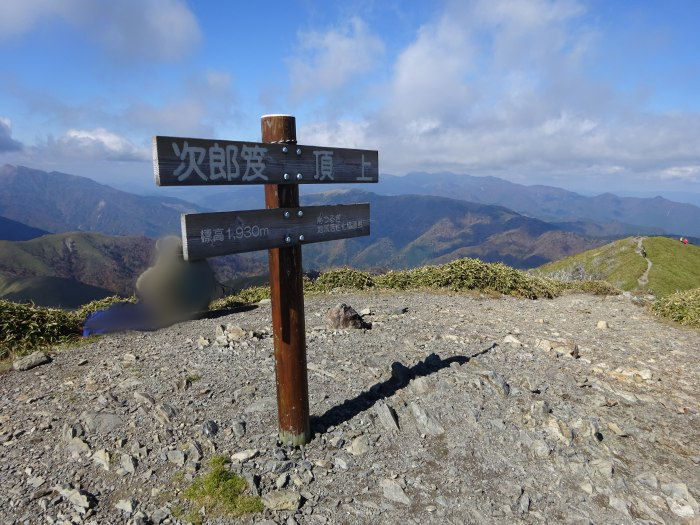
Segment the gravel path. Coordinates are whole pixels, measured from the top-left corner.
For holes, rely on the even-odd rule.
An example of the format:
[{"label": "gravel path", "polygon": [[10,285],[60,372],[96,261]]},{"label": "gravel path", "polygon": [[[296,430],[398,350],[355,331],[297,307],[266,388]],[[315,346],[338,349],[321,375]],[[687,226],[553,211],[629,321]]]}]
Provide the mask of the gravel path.
[{"label": "gravel path", "polygon": [[638,279],[638,284],[640,288],[645,288],[648,283],[649,279],[649,273],[653,265],[651,260],[647,258],[646,253],[643,246],[643,238],[638,238],[638,243],[635,252],[645,259],[647,264],[647,268],[643,273]]},{"label": "gravel path", "polygon": [[[276,405],[269,304],[217,318],[187,322],[151,333],[116,334],[54,355],[51,362],[26,371],[11,371],[0,378],[0,523],[178,523],[179,510],[187,505],[181,492],[215,453],[234,457],[232,469],[245,476],[270,507],[260,514],[239,519],[243,523],[325,524],[348,523],[689,523],[700,516],[699,332],[662,324],[628,298],[575,295],[539,301],[429,293],[333,294],[306,298],[306,313],[310,400],[315,438],[302,451],[276,448]],[[326,311],[341,301],[352,306],[374,325],[368,330],[335,331],[324,328]],[[206,517],[204,522],[229,523],[224,518]]]}]

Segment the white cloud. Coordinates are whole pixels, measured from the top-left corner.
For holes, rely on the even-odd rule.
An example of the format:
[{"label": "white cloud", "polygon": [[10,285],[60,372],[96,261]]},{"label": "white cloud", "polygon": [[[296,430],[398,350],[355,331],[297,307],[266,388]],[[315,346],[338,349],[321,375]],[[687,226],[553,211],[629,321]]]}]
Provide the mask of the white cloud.
[{"label": "white cloud", "polygon": [[3,0],[0,4],[0,39],[20,35],[33,29],[40,21],[58,17],[71,24],[104,47],[108,52],[121,59],[148,59],[179,60],[200,42],[201,33],[197,19],[183,0],[121,0],[117,2],[104,2],[88,0]]},{"label": "white cloud", "polygon": [[49,155],[55,158],[67,158],[88,160],[139,161],[146,161],[150,159],[150,152],[148,148],[138,147],[124,137],[103,128],[88,129],[70,129],[62,136],[58,138],[49,137],[44,145],[36,146],[35,156],[39,157]]},{"label": "white cloud", "polygon": [[169,97],[159,105],[136,103],[129,106],[121,117],[135,129],[144,130],[149,135],[209,136],[213,134],[217,128],[232,120],[237,114],[237,97],[230,74],[218,71],[207,71],[191,79],[179,94]]},{"label": "white cloud", "polygon": [[0,117],[0,153],[7,152],[18,151],[22,149],[22,144],[12,138],[12,124],[10,119],[6,117]]},{"label": "white cloud", "polygon": [[643,101],[617,94],[613,85],[594,80],[588,68],[604,50],[599,49],[600,34],[586,25],[584,5],[570,0],[480,0],[449,3],[439,17],[419,29],[414,41],[399,54],[378,109],[352,121],[342,116],[335,122],[326,114],[327,125],[310,125],[317,138],[336,139],[328,145],[359,145],[380,150],[383,171],[399,174],[419,170],[448,170],[505,176],[515,180],[557,183],[564,177],[595,180],[602,183],[674,178],[700,183],[700,115],[689,113],[654,113],[644,110]]},{"label": "white cloud", "polygon": [[366,24],[359,17],[351,17],[344,26],[332,29],[326,32],[307,31],[298,33],[299,44],[296,54],[288,59],[292,88],[292,96],[298,100],[311,94],[321,94],[334,91],[343,87],[350,81],[372,70],[377,64],[384,52],[384,45],[380,38],[370,33]]}]

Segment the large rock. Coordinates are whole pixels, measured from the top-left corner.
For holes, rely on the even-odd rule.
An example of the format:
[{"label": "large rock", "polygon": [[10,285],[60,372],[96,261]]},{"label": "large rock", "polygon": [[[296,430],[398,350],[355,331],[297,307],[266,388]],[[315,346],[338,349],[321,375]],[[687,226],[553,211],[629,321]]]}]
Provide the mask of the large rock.
[{"label": "large rock", "polygon": [[41,351],[38,351],[23,357],[16,359],[13,363],[13,369],[19,371],[25,371],[50,362],[50,358]]},{"label": "large rock", "polygon": [[367,325],[359,314],[351,307],[344,303],[340,303],[327,312],[326,318],[328,327],[332,329],[363,328],[367,327]]},{"label": "large rock", "polygon": [[301,504],[301,496],[299,492],[288,490],[276,490],[264,495],[262,498],[263,503],[267,509],[278,511],[282,511],[286,510],[291,511],[298,509]]},{"label": "large rock", "polygon": [[107,435],[112,433],[123,425],[123,421],[121,417],[115,414],[104,412],[83,412],[80,417],[80,419],[86,429],[91,432],[95,432],[103,435]]}]

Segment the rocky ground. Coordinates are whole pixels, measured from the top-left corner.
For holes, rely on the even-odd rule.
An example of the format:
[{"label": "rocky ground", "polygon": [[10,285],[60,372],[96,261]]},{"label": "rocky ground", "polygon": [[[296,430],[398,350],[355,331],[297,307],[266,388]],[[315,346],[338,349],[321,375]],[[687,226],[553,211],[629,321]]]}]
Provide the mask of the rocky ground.
[{"label": "rocky ground", "polygon": [[[277,448],[274,369],[269,304],[225,316],[182,323],[156,332],[116,334],[52,355],[52,361],[24,371],[13,370],[0,377],[0,522],[7,523],[177,523],[186,504],[182,492],[215,453],[232,457],[231,469],[243,475],[269,506],[263,513],[237,519],[244,523],[322,524],[351,523],[697,523],[700,512],[699,332],[661,324],[628,297],[567,296],[552,300],[501,299],[451,294],[407,293],[307,296],[306,309],[310,399],[315,437],[303,450]],[[325,327],[325,313],[341,301],[361,312],[372,329],[331,330]],[[204,522],[227,523],[226,519],[206,516]]]}]

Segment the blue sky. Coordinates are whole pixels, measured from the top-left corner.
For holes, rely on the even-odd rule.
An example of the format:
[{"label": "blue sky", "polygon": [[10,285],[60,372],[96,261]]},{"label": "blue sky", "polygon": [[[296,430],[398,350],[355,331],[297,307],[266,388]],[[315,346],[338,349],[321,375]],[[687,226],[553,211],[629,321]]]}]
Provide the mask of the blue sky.
[{"label": "blue sky", "polygon": [[379,149],[381,172],[401,175],[411,171],[441,171],[498,176],[526,184],[549,184],[587,192],[700,192],[700,1],[576,1],[572,0],[374,1],[225,2],[170,0],[125,0],[110,3],[91,0],[4,0],[0,5],[0,162],[88,176],[124,189],[152,190],[150,137],[159,134],[245,140],[259,139],[259,117],[266,113],[294,113],[300,143]]}]

